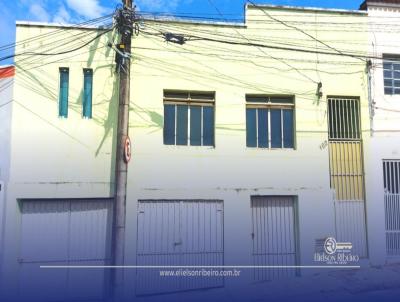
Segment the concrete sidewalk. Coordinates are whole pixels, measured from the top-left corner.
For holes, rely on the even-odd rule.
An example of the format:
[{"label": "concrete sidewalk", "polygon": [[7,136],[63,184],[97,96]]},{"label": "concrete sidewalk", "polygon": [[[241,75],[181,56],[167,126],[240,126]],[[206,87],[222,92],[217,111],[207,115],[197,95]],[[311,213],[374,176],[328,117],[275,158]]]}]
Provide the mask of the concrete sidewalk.
[{"label": "concrete sidewalk", "polygon": [[235,302],[252,301],[257,302],[272,301],[283,302],[288,301],[292,302],[303,301],[311,302],[318,301],[330,302],[339,301],[360,301],[364,302],[368,301],[389,302],[400,301],[400,264],[393,264],[380,267],[364,267],[360,269],[355,269],[331,271],[324,271],[318,270],[305,276],[283,280],[278,280],[267,282],[261,282],[235,288],[224,288],[156,296],[138,299],[138,301],[155,302],[179,302],[183,301],[220,302]]},{"label": "concrete sidewalk", "polygon": [[371,301],[400,301],[400,264],[385,265],[387,266],[325,272],[317,272],[311,275],[292,279],[284,281],[279,281],[267,282],[250,286],[248,294],[252,301]]}]

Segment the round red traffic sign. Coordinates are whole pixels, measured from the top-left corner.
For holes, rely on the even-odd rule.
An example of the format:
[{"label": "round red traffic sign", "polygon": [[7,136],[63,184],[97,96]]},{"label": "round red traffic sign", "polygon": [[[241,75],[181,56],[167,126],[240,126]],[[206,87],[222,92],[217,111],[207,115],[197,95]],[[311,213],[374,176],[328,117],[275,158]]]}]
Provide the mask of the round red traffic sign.
[{"label": "round red traffic sign", "polygon": [[127,136],[125,140],[124,149],[124,159],[126,163],[130,163],[129,162],[131,158],[131,142],[129,137]]}]

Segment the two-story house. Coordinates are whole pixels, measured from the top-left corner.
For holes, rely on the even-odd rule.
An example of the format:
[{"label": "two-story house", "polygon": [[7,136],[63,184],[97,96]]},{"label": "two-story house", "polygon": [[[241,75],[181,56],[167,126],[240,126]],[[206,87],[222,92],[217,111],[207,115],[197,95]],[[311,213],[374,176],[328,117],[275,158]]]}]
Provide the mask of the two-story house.
[{"label": "two-story house", "polygon": [[[370,143],[370,106],[368,88],[368,16],[365,11],[288,7],[265,5],[246,5],[245,23],[237,23],[155,18],[144,18],[137,22],[132,42],[131,69],[130,136],[132,143],[132,158],[128,167],[125,264],[136,269],[126,271],[125,280],[128,297],[219,287],[230,287],[309,274],[313,271],[300,268],[322,264],[314,257],[327,237],[351,244],[353,254],[360,258],[356,265],[368,263],[369,256],[367,231],[368,193],[365,189],[365,173],[373,173],[374,167],[365,164],[364,151]],[[95,23],[75,26],[19,22],[17,28],[16,70],[12,122],[10,177],[7,189],[3,268],[3,292],[12,297],[22,288],[20,295],[49,300],[59,297],[100,299],[109,294],[110,270],[101,267],[110,264],[116,133],[118,102],[118,76],[115,71],[115,32],[107,27],[97,28]],[[179,266],[245,266],[239,278],[170,278],[167,283],[160,275],[159,268],[150,269],[146,266]],[[64,267],[81,265],[99,266],[97,270],[71,270]],[[64,266],[58,269],[47,269],[40,266]]]}]

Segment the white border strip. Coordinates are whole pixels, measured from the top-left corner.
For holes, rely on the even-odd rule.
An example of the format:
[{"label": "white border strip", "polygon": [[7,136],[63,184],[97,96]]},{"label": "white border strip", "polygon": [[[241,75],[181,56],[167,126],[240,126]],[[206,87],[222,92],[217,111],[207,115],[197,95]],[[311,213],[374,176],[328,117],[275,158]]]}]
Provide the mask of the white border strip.
[{"label": "white border strip", "polygon": [[286,269],[292,268],[315,269],[315,268],[320,269],[330,269],[334,268],[349,269],[360,269],[362,266],[335,265],[313,266],[312,265],[308,266],[81,266],[77,265],[69,266],[61,266],[57,265],[53,266],[49,265],[43,265],[39,267],[42,269],[190,269],[197,269],[201,268],[212,269],[212,268],[219,269],[227,268],[232,269],[238,268],[242,269],[246,269],[251,268],[257,269],[288,268]]}]

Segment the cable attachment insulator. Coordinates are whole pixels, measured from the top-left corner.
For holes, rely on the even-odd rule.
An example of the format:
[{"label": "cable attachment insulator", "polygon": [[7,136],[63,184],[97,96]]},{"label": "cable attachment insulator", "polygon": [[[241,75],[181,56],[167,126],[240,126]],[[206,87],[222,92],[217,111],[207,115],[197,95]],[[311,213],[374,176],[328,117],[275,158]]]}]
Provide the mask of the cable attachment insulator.
[{"label": "cable attachment insulator", "polygon": [[318,97],[318,101],[322,98],[323,94],[322,89],[322,82],[320,82],[317,84],[317,88],[316,95]]},{"label": "cable attachment insulator", "polygon": [[164,35],[165,41],[175,43],[181,45],[185,44],[186,40],[186,38],[182,35],[168,32],[163,34]]}]

